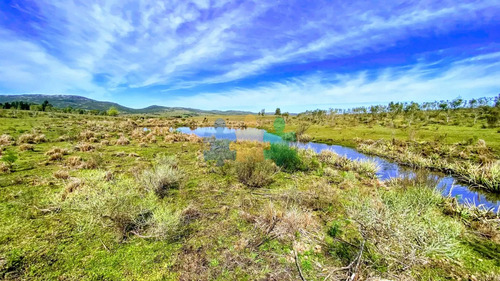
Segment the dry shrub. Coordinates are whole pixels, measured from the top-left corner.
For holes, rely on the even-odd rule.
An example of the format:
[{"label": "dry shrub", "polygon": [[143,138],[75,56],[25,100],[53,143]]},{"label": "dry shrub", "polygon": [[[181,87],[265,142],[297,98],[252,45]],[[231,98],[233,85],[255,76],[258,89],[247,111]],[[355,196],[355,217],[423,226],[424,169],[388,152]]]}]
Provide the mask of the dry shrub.
[{"label": "dry shrub", "polygon": [[121,136],[117,141],[116,139],[116,144],[118,145],[122,145],[122,146],[130,144],[130,143],[129,139],[123,136]]},{"label": "dry shrub", "polygon": [[307,134],[300,134],[302,135],[297,135],[297,137],[298,141],[303,142],[309,142],[313,139],[312,136],[311,136]]},{"label": "dry shrub", "polygon": [[153,169],[145,170],[139,178],[139,180],[142,184],[145,189],[154,192],[158,197],[162,198],[167,195],[168,191],[171,189],[179,188],[182,180],[183,176],[182,172],[175,167],[167,164],[160,165],[156,165]]},{"label": "dry shrub", "polygon": [[267,160],[258,162],[251,158],[250,157],[247,161],[235,163],[235,168],[237,176],[240,182],[250,187],[263,187],[268,185],[273,182],[273,176],[278,170],[277,166],[271,160]]},{"label": "dry shrub", "polygon": [[20,151],[34,151],[34,145],[30,144],[29,144],[24,143],[20,145],[19,148]]},{"label": "dry shrub", "polygon": [[95,133],[89,130],[85,130],[80,133],[79,139],[83,141],[91,141],[89,140],[95,137]]},{"label": "dry shrub", "polygon": [[66,135],[61,135],[63,136],[59,136],[57,140],[60,142],[65,142],[70,140],[71,138],[70,136]]},{"label": "dry shrub", "polygon": [[94,150],[95,148],[96,147],[89,143],[84,142],[86,143],[79,143],[76,147],[75,145],[75,149],[80,151],[83,152],[88,152]]},{"label": "dry shrub", "polygon": [[310,211],[304,210],[296,206],[290,207],[284,211],[277,207],[270,201],[255,220],[256,226],[262,231],[279,239],[286,240],[293,240],[298,232],[315,232],[319,224],[316,219]]},{"label": "dry shrub", "polygon": [[59,170],[55,172],[54,172],[53,176],[58,179],[68,179],[70,176],[68,171],[64,170]]},{"label": "dry shrub", "polygon": [[387,190],[381,188],[370,196],[360,194],[360,190],[352,190],[346,199],[350,202],[346,207],[347,215],[351,220],[356,222],[369,250],[381,258],[376,261],[378,265],[387,268],[387,273],[400,274],[409,269],[427,264],[432,257],[448,259],[455,259],[459,257],[461,252],[459,244],[459,238],[463,230],[463,225],[458,221],[443,215],[440,205],[443,200],[439,192],[423,186],[405,186],[400,188],[394,187]]},{"label": "dry shrub", "polygon": [[71,178],[67,184],[66,185],[62,195],[62,200],[65,200],[68,196],[70,194],[76,190],[83,185],[84,182],[81,179],[77,178]]},{"label": "dry shrub", "polygon": [[79,156],[69,156],[66,161],[66,165],[75,168],[79,168],[82,164],[82,158]]},{"label": "dry shrub", "polygon": [[51,161],[62,160],[64,155],[68,154],[68,152],[66,149],[62,148],[55,147],[45,153],[46,156],[49,156],[49,160]]},{"label": "dry shrub", "polygon": [[8,173],[10,172],[10,168],[8,164],[4,162],[0,161],[0,173],[3,174]]},{"label": "dry shrub", "polygon": [[27,143],[31,143],[31,144],[35,143],[35,135],[30,133],[26,133],[21,135],[20,135],[18,139],[18,143],[20,144]]},{"label": "dry shrub", "polygon": [[8,146],[12,144],[13,144],[14,140],[13,137],[7,134],[4,134],[0,136],[0,146]]},{"label": "dry shrub", "polygon": [[179,229],[180,221],[180,217],[179,212],[174,211],[167,205],[158,201],[154,194],[150,193],[145,194],[143,189],[137,187],[136,183],[132,179],[124,177],[119,177],[111,181],[103,181],[105,172],[101,171],[95,171],[88,174],[71,192],[67,192],[62,207],[78,213],[78,223],[83,226],[106,228],[113,230],[121,241],[129,236],[134,235],[141,238],[154,239],[167,239],[174,236]]},{"label": "dry shrub", "polygon": [[68,150],[64,148],[55,147],[45,153],[46,156],[50,156],[55,154],[59,154],[66,155],[68,154]]},{"label": "dry shrub", "polygon": [[43,134],[36,134],[34,138],[34,142],[38,144],[38,143],[47,142],[46,136]]},{"label": "dry shrub", "polygon": [[109,140],[103,140],[99,143],[104,146],[109,146],[110,144]]},{"label": "dry shrub", "polygon": [[92,154],[87,160],[82,163],[81,168],[86,169],[95,169],[99,168],[102,164],[104,160],[100,154]]},{"label": "dry shrub", "polygon": [[187,135],[189,134],[177,133],[173,133],[165,136],[164,141],[168,143],[184,142],[197,143],[202,143],[203,141],[203,139],[193,134]]}]

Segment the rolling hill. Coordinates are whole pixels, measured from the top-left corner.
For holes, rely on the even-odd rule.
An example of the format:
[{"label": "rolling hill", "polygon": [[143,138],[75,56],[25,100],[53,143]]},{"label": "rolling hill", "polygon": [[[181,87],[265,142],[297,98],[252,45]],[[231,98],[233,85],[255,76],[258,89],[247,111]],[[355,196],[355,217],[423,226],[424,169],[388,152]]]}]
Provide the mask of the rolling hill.
[{"label": "rolling hill", "polygon": [[108,109],[112,106],[115,106],[121,113],[134,113],[138,114],[142,113],[151,114],[160,114],[164,113],[175,114],[194,114],[198,115],[203,114],[232,115],[237,115],[252,114],[252,112],[231,110],[226,111],[212,110],[204,110],[180,107],[169,107],[154,105],[140,109],[135,109],[123,106],[116,103],[104,101],[99,101],[80,96],[70,95],[51,95],[29,94],[24,95],[0,95],[0,103],[19,101],[29,102],[39,104],[43,103],[46,100],[55,107],[63,108],[69,107],[90,110],[100,110],[104,111]]}]

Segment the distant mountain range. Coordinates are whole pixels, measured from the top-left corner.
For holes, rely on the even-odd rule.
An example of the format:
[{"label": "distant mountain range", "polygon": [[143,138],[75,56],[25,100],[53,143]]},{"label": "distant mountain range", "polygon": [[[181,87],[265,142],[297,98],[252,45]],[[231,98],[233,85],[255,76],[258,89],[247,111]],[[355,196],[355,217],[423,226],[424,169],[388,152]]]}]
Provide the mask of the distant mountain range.
[{"label": "distant mountain range", "polygon": [[71,95],[51,95],[29,94],[24,95],[0,95],[0,103],[19,101],[41,104],[46,100],[55,107],[60,108],[64,108],[69,107],[90,110],[99,110],[104,111],[113,106],[117,108],[120,112],[127,113],[136,113],[159,114],[163,113],[168,114],[193,114],[198,115],[205,114],[228,115],[241,115],[252,114],[252,112],[231,110],[226,111],[212,110],[204,110],[180,107],[169,107],[154,105],[140,109],[135,109],[123,106],[113,102],[99,101],[79,96]]}]

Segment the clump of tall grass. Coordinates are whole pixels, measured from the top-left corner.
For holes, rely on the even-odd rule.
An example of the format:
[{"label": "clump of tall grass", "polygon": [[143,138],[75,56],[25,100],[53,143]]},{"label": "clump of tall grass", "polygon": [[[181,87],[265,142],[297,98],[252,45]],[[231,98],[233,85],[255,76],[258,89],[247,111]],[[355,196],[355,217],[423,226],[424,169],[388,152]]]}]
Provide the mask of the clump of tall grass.
[{"label": "clump of tall grass", "polygon": [[500,161],[483,165],[470,163],[471,162],[458,163],[454,165],[454,170],[460,175],[462,179],[470,183],[474,184],[478,184],[486,189],[491,191],[500,192]]},{"label": "clump of tall grass", "polygon": [[164,204],[160,204],[153,192],[148,192],[137,186],[136,182],[129,178],[120,177],[112,181],[103,181],[105,171],[95,171],[85,176],[83,182],[78,188],[67,194],[66,199],[62,203],[63,208],[74,211],[73,215],[81,227],[110,229],[116,233],[121,240],[126,239],[131,235],[143,238],[162,239],[167,239],[178,233],[180,222],[180,215]]},{"label": "clump of tall grass", "polygon": [[62,160],[64,155],[66,155],[69,153],[67,149],[63,148],[55,147],[45,153],[46,156],[49,156],[49,160],[52,161],[58,160]]},{"label": "clump of tall grass", "polygon": [[11,136],[7,134],[2,134],[0,137],[0,146],[8,146],[14,143],[14,138]]},{"label": "clump of tall grass", "polygon": [[[362,143],[357,146],[361,152],[378,155],[390,158],[402,164],[418,168],[428,168],[438,170],[445,172],[450,172],[458,176],[464,181],[489,191],[500,192],[500,166],[499,161],[493,162],[490,160],[479,163],[464,159],[456,160],[449,160],[436,152],[426,156],[418,152],[415,152],[410,149],[401,149],[393,145],[389,142],[378,141],[376,142]],[[452,155],[456,149],[456,146],[443,146],[439,149],[448,151],[442,152],[446,155]],[[477,147],[478,149],[484,146],[484,143],[478,142]]]},{"label": "clump of tall grass", "polygon": [[[170,163],[158,164],[153,167],[153,168],[143,171],[139,177],[139,181],[146,190],[149,191],[154,192],[158,197],[162,198],[166,196],[171,189],[176,189],[180,187],[183,177],[183,173],[176,165],[172,160],[169,160]],[[165,161],[165,158],[159,161]]]},{"label": "clump of tall grass", "polygon": [[35,145],[29,144],[24,143],[26,144],[22,144],[19,146],[19,150],[22,151],[34,151],[34,146]]},{"label": "clump of tall grass", "polygon": [[329,150],[324,150],[318,155],[318,159],[323,163],[327,165],[333,166],[345,171],[353,171],[366,176],[374,178],[379,170],[380,168],[376,162],[372,160],[351,160],[344,156],[340,156],[334,152]]},{"label": "clump of tall grass", "polygon": [[389,189],[378,189],[376,193],[365,197],[356,190],[351,191],[345,204],[349,219],[355,221],[359,229],[360,239],[365,240],[369,251],[377,254],[372,254],[371,262],[377,266],[386,268],[388,274],[399,274],[404,272],[408,269],[426,264],[434,257],[444,257],[450,259],[455,259],[460,256],[460,248],[458,243],[463,227],[459,222],[443,215],[439,206],[443,200],[441,194],[435,190],[422,186],[406,186],[402,188],[394,186]]},{"label": "clump of tall grass", "polygon": [[255,223],[258,228],[266,234],[281,240],[292,240],[301,232],[307,231],[314,232],[319,225],[317,220],[311,212],[294,205],[284,209],[276,205],[272,202],[268,202],[259,214],[255,219]]},{"label": "clump of tall grass", "polygon": [[125,146],[126,145],[130,144],[130,140],[124,136],[121,136],[120,138],[116,140],[116,144],[119,145]]},{"label": "clump of tall grass", "polygon": [[26,133],[19,136],[18,141],[19,144],[27,143],[32,144],[40,143],[45,142],[47,141],[46,136],[43,134],[30,133]]},{"label": "clump of tall grass", "polygon": [[264,152],[265,158],[273,161],[276,165],[280,167],[285,171],[289,172],[293,172],[302,169],[302,162],[296,148],[290,147],[286,144],[275,143],[270,145],[270,149],[265,151]]},{"label": "clump of tall grass", "polygon": [[96,147],[93,145],[89,143],[85,142],[81,143],[80,143],[75,146],[75,150],[81,151],[82,152],[86,152],[93,151]]},{"label": "clump of tall grass", "polygon": [[271,160],[257,161],[251,158],[246,161],[238,162],[234,163],[235,167],[236,174],[240,182],[248,186],[257,188],[266,186],[273,182],[273,176],[278,170],[276,166]]},{"label": "clump of tall grass", "polygon": [[10,165],[7,164],[7,163],[0,161],[0,174],[5,174],[10,172]]}]

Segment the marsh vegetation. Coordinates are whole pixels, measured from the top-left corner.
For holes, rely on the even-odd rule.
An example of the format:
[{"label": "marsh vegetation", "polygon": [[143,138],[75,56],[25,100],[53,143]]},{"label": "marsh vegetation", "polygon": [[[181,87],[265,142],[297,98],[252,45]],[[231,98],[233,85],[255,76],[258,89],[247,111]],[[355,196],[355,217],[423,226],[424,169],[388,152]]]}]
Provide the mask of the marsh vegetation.
[{"label": "marsh vegetation", "polygon": [[[498,215],[479,206],[459,204],[455,198],[445,197],[424,179],[416,177],[383,181],[376,177],[378,166],[371,162],[354,161],[330,151],[316,152],[283,145],[244,141],[225,143],[176,132],[170,129],[182,126],[211,126],[218,116],[186,119],[135,115],[97,116],[50,112],[0,110],[0,143],[2,156],[0,174],[0,277],[9,280],[82,280],[299,280],[381,280],[497,280],[500,275],[500,219]],[[442,141],[436,153],[427,136],[405,140],[401,132],[411,129],[396,128],[399,116],[395,116],[395,128],[372,124],[356,125],[365,130],[379,126],[385,130],[396,130],[393,138],[381,141],[376,134],[362,136],[348,141],[374,153],[393,151],[393,157],[402,157],[400,153],[420,153],[419,157],[445,159],[447,164],[494,165],[497,156],[496,135],[487,127],[476,141],[459,144],[448,139]],[[336,116],[336,126],[311,120],[307,115],[289,117],[283,132],[295,132],[295,137],[328,141],[325,137],[340,126],[342,118],[362,118],[357,115]],[[255,125],[264,128],[274,125],[275,116],[260,116]],[[226,117],[226,126],[246,126],[242,116]],[[420,119],[414,116],[410,126],[416,126]]]}]

